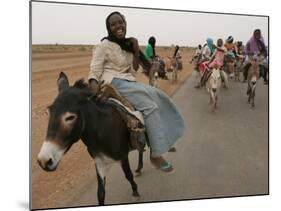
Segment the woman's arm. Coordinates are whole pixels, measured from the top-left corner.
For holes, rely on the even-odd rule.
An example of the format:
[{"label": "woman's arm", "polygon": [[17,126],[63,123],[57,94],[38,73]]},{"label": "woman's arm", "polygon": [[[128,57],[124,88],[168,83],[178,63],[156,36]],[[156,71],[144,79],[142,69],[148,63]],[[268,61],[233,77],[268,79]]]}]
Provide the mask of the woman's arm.
[{"label": "woman's arm", "polygon": [[139,49],[138,40],[135,38],[131,37],[129,41],[131,42],[134,50],[133,62],[133,66],[134,70],[138,70],[139,66]]},{"label": "woman's arm", "polygon": [[138,56],[135,56],[134,54],[133,61],[133,66],[134,70],[136,70],[137,71],[139,67],[139,61]]},{"label": "woman's arm", "polygon": [[101,45],[98,45],[93,51],[92,60],[90,66],[90,70],[88,76],[88,80],[95,79],[97,82],[100,79],[104,71],[104,63],[106,54],[106,50],[105,46]]}]

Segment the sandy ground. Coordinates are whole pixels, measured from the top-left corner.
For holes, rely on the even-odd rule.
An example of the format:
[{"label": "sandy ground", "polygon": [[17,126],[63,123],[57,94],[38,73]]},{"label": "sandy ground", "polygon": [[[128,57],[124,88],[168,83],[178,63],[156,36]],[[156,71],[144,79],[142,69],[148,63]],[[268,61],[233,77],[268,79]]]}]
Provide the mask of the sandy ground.
[{"label": "sandy ground", "polygon": [[[34,51],[32,55],[32,119],[31,162],[32,208],[50,208],[67,206],[78,195],[83,193],[83,187],[91,181],[96,182],[95,176],[94,163],[88,154],[82,142],[79,142],[73,146],[69,152],[65,155],[56,171],[49,173],[43,171],[37,163],[36,158],[45,137],[46,133],[48,118],[47,108],[53,101],[57,94],[56,80],[60,72],[64,71],[67,75],[72,85],[76,79],[87,78],[91,57],[91,50],[88,49],[84,51],[72,50],[54,52],[53,51],[47,52],[42,51],[38,52]],[[169,80],[159,80],[158,83],[160,89],[164,90],[170,97],[192,72],[192,67],[189,63],[190,59],[194,52],[192,49],[182,49],[183,70],[179,74],[179,80],[176,84]],[[158,54],[163,57],[171,56],[171,48],[156,49]],[[148,84],[148,79],[139,70],[137,74],[137,79]],[[167,76],[171,79],[171,74]]]}]

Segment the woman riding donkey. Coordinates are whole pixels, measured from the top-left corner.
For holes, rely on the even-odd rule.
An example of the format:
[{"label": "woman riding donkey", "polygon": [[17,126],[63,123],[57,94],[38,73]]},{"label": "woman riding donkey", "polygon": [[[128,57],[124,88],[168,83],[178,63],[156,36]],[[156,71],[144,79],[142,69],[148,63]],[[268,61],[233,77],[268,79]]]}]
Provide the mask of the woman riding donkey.
[{"label": "woman riding donkey", "polygon": [[[165,67],[165,62],[158,56],[157,56],[155,51],[156,39],[154,36],[151,36],[148,41],[148,43],[146,47],[145,46],[144,54],[147,60],[149,60],[151,62],[155,61],[153,60],[159,61],[160,65],[159,64],[158,76],[163,79],[167,80],[168,78],[166,74]],[[146,71],[145,69],[144,71]]]},{"label": "woman riding donkey", "polygon": [[[261,30],[260,29],[256,29],[253,34],[249,41],[247,42],[245,52],[248,57],[251,56],[256,56],[263,57],[264,62],[261,62],[263,63],[259,65],[260,73],[264,80],[264,84],[268,84],[267,73],[268,75],[268,69],[267,54],[267,50],[265,45],[264,40],[261,34]],[[248,71],[251,65],[251,63],[248,58],[245,63],[246,63],[244,67],[244,83],[246,80],[248,75]]]},{"label": "woman riding donkey", "polygon": [[198,67],[197,64],[200,59],[200,57],[202,53],[202,48],[201,44],[199,44],[195,51],[194,55],[189,62],[190,64],[194,63],[195,65],[195,69],[199,68]]},{"label": "woman riding donkey", "polygon": [[195,88],[199,88],[201,86],[201,82],[202,76],[203,76],[206,69],[208,69],[207,65],[210,59],[214,52],[215,48],[214,44],[213,43],[213,39],[209,38],[207,38],[206,43],[203,47],[201,52],[200,59],[198,62],[198,67],[199,71],[198,73],[199,77],[196,77],[200,80],[198,80],[196,86],[195,84]]},{"label": "woman riding donkey", "polygon": [[153,165],[165,172],[172,172],[173,166],[164,159],[162,155],[169,150],[182,135],[185,127],[184,121],[181,115],[169,97],[161,91],[155,88],[136,81],[136,79],[133,75],[134,70],[138,70],[139,64],[143,65],[148,62],[140,50],[137,39],[132,37],[126,38],[127,23],[124,16],[118,12],[112,12],[106,19],[106,27],[108,32],[108,36],[102,39],[101,43],[97,46],[93,55],[89,76],[89,83],[92,90],[93,94],[97,93],[99,88],[98,83],[102,81],[113,85],[125,99],[126,99],[138,110],[143,114],[147,134],[150,148],[150,159]]},{"label": "woman riding donkey", "polygon": [[226,62],[233,62],[235,60],[237,52],[237,46],[235,45],[233,36],[228,36],[228,37],[225,41],[224,48],[225,46],[226,54]]},{"label": "woman riding donkey", "polygon": [[177,69],[180,70],[182,70],[183,66],[182,68],[182,58],[180,48],[177,44],[175,47],[175,49],[173,55],[173,59],[176,60],[177,65]]},{"label": "woman riding donkey", "polygon": [[223,41],[222,39],[218,39],[217,42],[217,46],[213,46],[213,53],[209,59],[209,60],[202,63],[201,68],[202,74],[201,83],[201,87],[205,83],[207,79],[208,71],[213,69],[214,68],[220,69],[221,75],[224,82],[226,83],[226,75],[223,71],[222,68],[224,64],[225,53],[226,51],[224,47],[223,46]]},{"label": "woman riding donkey", "polygon": [[223,41],[222,39],[218,39],[217,42],[217,46],[216,46],[213,54],[208,64],[209,69],[210,68],[213,68],[215,65],[216,63],[218,67],[220,69],[223,67],[224,63],[225,52],[226,52],[225,48],[223,46]]}]

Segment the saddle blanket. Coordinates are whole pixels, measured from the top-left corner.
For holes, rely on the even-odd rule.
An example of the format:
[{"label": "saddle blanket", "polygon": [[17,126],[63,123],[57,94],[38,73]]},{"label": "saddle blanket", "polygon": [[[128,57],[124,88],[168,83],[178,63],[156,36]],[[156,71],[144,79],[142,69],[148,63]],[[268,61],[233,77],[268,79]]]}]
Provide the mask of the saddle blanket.
[{"label": "saddle blanket", "polygon": [[107,103],[113,105],[119,110],[121,110],[121,112],[125,112],[137,118],[144,127],[145,124],[144,119],[142,113],[139,111],[133,111],[129,108],[127,107],[118,100],[114,98],[109,98],[109,101],[108,99]]}]

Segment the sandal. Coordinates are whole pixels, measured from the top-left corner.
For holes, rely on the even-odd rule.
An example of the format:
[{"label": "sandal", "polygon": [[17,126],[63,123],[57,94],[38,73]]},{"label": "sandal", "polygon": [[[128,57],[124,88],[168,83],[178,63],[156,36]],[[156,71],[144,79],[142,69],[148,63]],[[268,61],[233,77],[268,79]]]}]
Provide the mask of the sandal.
[{"label": "sandal", "polygon": [[168,163],[164,163],[160,164],[160,165],[159,169],[165,172],[172,172],[174,170],[172,164]]},{"label": "sandal", "polygon": [[164,172],[172,172],[174,169],[172,165],[166,161],[165,160],[164,158],[160,156],[161,157],[150,157],[151,163],[158,169],[162,170]]}]

